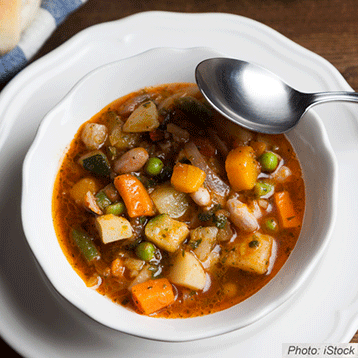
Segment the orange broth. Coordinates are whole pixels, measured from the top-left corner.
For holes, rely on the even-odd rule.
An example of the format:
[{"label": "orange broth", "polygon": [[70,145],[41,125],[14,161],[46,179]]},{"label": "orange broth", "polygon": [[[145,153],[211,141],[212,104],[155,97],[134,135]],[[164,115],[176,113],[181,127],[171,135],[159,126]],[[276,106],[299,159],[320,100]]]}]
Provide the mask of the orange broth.
[{"label": "orange broth", "polygon": [[[191,231],[198,227],[215,226],[213,220],[201,221],[202,215],[215,208],[223,211],[227,218],[224,228],[220,227],[217,231],[224,230],[231,236],[225,241],[216,241],[213,245],[211,255],[218,260],[206,270],[206,284],[204,289],[194,289],[172,283],[175,296],[175,302],[150,315],[155,317],[182,318],[200,316],[216,312],[238,304],[252,295],[269,282],[283,266],[296,244],[301,228],[305,205],[305,192],[301,168],[294,150],[285,135],[269,135],[253,133],[237,127],[237,134],[230,131],[225,134],[225,126],[216,129],[216,133],[229,151],[238,146],[251,146],[259,151],[264,142],[267,150],[274,152],[280,158],[280,166],[287,168],[291,174],[284,180],[272,179],[272,174],[263,173],[262,168],[257,180],[265,180],[273,185],[275,192],[288,192],[300,225],[290,228],[282,228],[273,196],[263,199],[258,197],[252,189],[236,193],[231,189],[224,199],[213,201],[211,205],[203,208],[191,201],[191,206],[178,221],[184,222]],[[144,266],[152,268],[152,278],[168,277],[174,254],[156,247],[158,257],[151,263],[145,262],[136,270],[123,266],[124,275],[116,275],[113,262],[118,258],[139,263],[134,249],[142,241],[146,241],[144,229],[151,217],[129,218],[126,212],[121,215],[127,219],[136,230],[132,238],[104,244],[98,231],[95,222],[97,215],[75,201],[71,193],[73,186],[83,178],[93,178],[98,188],[103,188],[112,183],[116,173],[101,177],[90,173],[79,164],[79,159],[89,151],[81,138],[81,134],[86,124],[83,124],[72,141],[62,163],[54,185],[52,209],[54,227],[61,247],[68,261],[87,286],[94,286],[100,294],[107,296],[116,303],[141,313],[133,302],[129,286]],[[160,157],[166,167],[172,168],[179,159],[184,144],[165,129],[167,121],[175,123],[190,134],[190,140],[195,143],[208,164],[226,184],[230,185],[225,172],[224,157],[217,147],[217,143],[205,126],[195,122],[185,110],[175,107],[175,100],[169,107],[159,111],[160,129],[138,134],[127,148],[116,148],[112,158],[108,156],[108,151],[113,149],[108,138],[99,150],[106,154],[111,165],[130,149],[137,146],[146,148],[150,157]],[[273,238],[274,245],[271,250],[268,268],[264,274],[258,274],[226,265],[225,255],[235,244],[248,234],[243,232],[232,223],[226,207],[226,202],[230,195],[235,195],[243,202],[252,207],[253,202],[259,203],[258,232]],[[179,92],[185,93],[186,88],[199,103],[206,105],[198,91],[192,91],[193,84],[178,83],[146,88],[116,100],[91,118],[88,122],[106,125],[110,133],[117,124],[118,117],[124,123],[134,109],[146,101],[152,101],[159,109],[162,102]],[[72,239],[70,233],[71,228],[79,226],[89,234],[102,257],[90,265]],[[133,173],[143,181],[150,194],[158,184],[170,183],[170,176],[159,181],[145,173],[145,167]],[[280,228],[268,233],[264,223],[269,218],[273,218]],[[212,123],[226,123],[226,119],[210,109]],[[194,248],[188,244],[191,237],[187,237],[177,251],[183,250],[192,253]]]}]

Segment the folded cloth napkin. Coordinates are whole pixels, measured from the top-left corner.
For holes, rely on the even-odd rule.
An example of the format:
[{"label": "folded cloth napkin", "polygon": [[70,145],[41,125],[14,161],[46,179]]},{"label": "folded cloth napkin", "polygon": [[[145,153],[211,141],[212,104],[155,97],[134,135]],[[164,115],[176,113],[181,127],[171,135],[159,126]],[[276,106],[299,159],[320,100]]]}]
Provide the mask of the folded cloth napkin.
[{"label": "folded cloth napkin", "polygon": [[0,57],[0,83],[7,81],[10,79],[27,65],[28,61],[34,56],[44,43],[51,35],[60,23],[64,21],[67,16],[78,8],[88,0],[42,0],[41,6],[32,22],[26,30],[22,33],[21,38],[17,46],[12,50],[6,54]]}]

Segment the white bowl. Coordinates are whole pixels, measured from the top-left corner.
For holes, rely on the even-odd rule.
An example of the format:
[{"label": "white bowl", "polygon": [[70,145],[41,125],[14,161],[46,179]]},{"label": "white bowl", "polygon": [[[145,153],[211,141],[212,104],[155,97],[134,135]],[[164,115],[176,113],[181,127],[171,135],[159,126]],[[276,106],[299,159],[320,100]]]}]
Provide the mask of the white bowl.
[{"label": "white bowl", "polygon": [[55,108],[47,114],[25,159],[23,170],[22,216],[24,229],[29,245],[43,270],[57,291],[73,304],[98,322],[117,330],[141,337],[165,341],[188,341],[217,335],[241,328],[258,320],[279,306],[300,289],[305,281],[314,269],[328,243],[334,222],[337,190],[337,164],[322,123],[318,117],[311,111],[304,117],[296,128],[289,132],[288,137],[296,150],[302,166],[306,187],[306,211],[302,231],[296,246],[288,260],[280,271],[265,287],[245,301],[224,311],[201,317],[184,319],[161,319],[139,315],[120,306],[87,287],[69,264],[60,247],[53,227],[51,207],[53,184],[65,151],[81,124],[86,121],[115,99],[144,87],[173,82],[195,82],[194,69],[199,62],[207,58],[226,55],[207,48],[177,49],[159,48],[98,68],[83,78]]}]

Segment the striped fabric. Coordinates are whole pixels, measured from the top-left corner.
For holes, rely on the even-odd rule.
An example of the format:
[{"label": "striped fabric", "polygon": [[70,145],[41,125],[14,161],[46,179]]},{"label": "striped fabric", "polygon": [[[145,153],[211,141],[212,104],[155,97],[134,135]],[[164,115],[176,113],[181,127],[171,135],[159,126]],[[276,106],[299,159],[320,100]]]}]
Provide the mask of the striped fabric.
[{"label": "striped fabric", "polygon": [[64,21],[68,15],[74,11],[88,0],[42,0],[41,8],[39,10],[30,26],[22,33],[21,38],[17,46],[11,51],[0,58],[0,83],[7,81],[10,79],[26,66],[28,62],[38,51],[44,43],[52,34],[60,23]]}]

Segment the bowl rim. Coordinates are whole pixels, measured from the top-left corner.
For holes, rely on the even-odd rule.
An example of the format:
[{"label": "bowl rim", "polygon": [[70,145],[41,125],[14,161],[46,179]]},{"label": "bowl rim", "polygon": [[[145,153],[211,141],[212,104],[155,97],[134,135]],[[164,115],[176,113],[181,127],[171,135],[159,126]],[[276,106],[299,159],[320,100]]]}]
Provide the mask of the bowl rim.
[{"label": "bowl rim", "polygon": [[[280,294],[278,299],[273,306],[268,309],[263,309],[260,314],[256,314],[255,318],[245,324],[227,327],[219,327],[215,330],[208,332],[197,332],[194,334],[181,334],[174,336],[170,334],[163,336],[159,336],[153,329],[145,332],[137,329],[126,329],[102,320],[90,310],[74,301],[58,284],[51,274],[51,269],[46,266],[42,260],[36,253],[36,243],[32,239],[29,228],[31,224],[28,219],[27,193],[28,183],[30,181],[31,163],[32,158],[41,142],[57,111],[69,104],[73,96],[84,87],[87,81],[104,71],[127,63],[136,58],[148,57],[155,53],[165,53],[170,52],[183,55],[193,52],[206,52],[211,53],[212,57],[217,56],[226,56],[222,52],[206,47],[194,47],[182,49],[165,47],[158,47],[143,52],[120,60],[111,62],[94,69],[77,82],[72,88],[54,108],[48,112],[41,122],[39,126],[34,140],[25,158],[23,165],[23,184],[21,206],[22,221],[26,239],[39,265],[57,292],[82,311],[92,318],[101,323],[112,328],[137,336],[155,340],[177,342],[184,341],[188,341],[220,335],[246,326],[255,322],[274,310],[286,301],[300,289],[315,267],[321,258],[325,249],[329,243],[335,222],[338,196],[338,166],[335,155],[331,146],[324,126],[320,118],[312,111],[307,116],[312,118],[316,125],[318,130],[319,138],[317,138],[321,143],[325,151],[327,163],[331,168],[332,174],[330,184],[331,202],[329,223],[324,229],[324,238],[319,246],[315,255],[300,273],[299,278],[291,288],[283,294]],[[185,321],[198,320],[205,321],[204,317],[186,318]],[[207,316],[216,316],[229,309],[209,315]],[[282,268],[275,277],[284,270]],[[271,280],[265,287],[270,284],[274,280]],[[183,321],[169,319],[169,321]],[[159,318],[155,318],[155,320],[164,320]],[[150,316],[149,319],[154,320]]]}]

